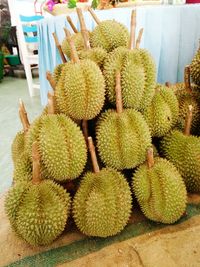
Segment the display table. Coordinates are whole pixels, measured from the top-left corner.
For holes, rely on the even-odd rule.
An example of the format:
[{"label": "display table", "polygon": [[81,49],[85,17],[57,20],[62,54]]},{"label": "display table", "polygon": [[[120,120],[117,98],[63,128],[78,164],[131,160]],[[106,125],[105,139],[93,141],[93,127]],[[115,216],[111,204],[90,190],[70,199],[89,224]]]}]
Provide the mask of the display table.
[{"label": "display table", "polygon": [[[172,6],[145,6],[137,7],[137,32],[142,27],[144,28],[144,32],[141,44],[141,47],[148,49],[153,56],[157,66],[157,74],[158,82],[161,83],[168,81],[175,83],[183,80],[183,74],[184,66],[190,63],[198,47],[200,35],[200,4],[194,5]],[[44,106],[47,102],[47,93],[50,88],[50,86],[46,80],[46,71],[48,70],[53,71],[54,67],[62,61],[56,48],[52,33],[55,31],[61,43],[65,35],[62,27],[66,27],[71,30],[65,15],[60,15],[62,16],[53,17],[40,21],[38,26],[39,44],[39,69],[41,92],[41,101]],[[132,8],[119,8],[115,9],[96,11],[96,12],[100,20],[115,19],[130,28],[130,20]],[[90,14],[87,12],[83,12],[88,30],[92,30],[96,25]],[[70,16],[79,30],[79,25],[76,13],[72,13]]]}]

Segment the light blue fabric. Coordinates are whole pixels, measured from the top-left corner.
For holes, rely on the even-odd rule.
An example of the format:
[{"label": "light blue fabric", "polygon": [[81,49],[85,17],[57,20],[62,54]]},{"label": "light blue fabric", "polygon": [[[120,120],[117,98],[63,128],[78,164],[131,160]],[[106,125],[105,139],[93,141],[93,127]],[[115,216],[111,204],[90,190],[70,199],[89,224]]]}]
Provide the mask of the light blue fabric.
[{"label": "light blue fabric", "polygon": [[[200,4],[194,5],[172,6],[149,6],[137,7],[137,33],[140,28],[144,26],[144,32],[141,44],[141,47],[148,49],[154,58],[157,66],[157,78],[158,82],[163,83],[167,81],[174,83],[182,81],[184,72],[184,66],[190,63],[198,47],[200,35]],[[61,60],[55,45],[52,34],[55,31],[61,43],[64,38],[64,34],[63,27],[65,26],[71,30],[65,15],[63,15],[42,20],[38,25],[39,47],[39,64],[41,91],[41,101],[44,106],[47,102],[47,92],[51,89],[46,79],[46,71],[48,70],[53,71],[54,67],[61,62]],[[131,8],[119,8],[102,11],[95,11],[100,20],[113,19],[123,23],[125,25],[130,29]],[[87,27],[91,31],[96,25],[90,14],[87,11],[84,15]],[[77,15],[74,13],[70,15],[72,20],[79,30],[80,27],[78,22]]]}]

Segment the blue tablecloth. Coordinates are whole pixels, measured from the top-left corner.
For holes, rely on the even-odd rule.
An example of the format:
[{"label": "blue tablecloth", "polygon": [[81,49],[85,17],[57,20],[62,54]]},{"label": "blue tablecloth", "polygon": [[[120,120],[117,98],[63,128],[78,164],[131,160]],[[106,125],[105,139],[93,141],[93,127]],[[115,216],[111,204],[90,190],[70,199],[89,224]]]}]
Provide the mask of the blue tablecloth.
[{"label": "blue tablecloth", "polygon": [[[159,83],[163,83],[169,81],[172,83],[178,82],[183,80],[184,66],[190,63],[199,45],[200,31],[200,4],[195,5],[171,6],[145,6],[137,7],[137,32],[142,27],[144,28],[144,32],[141,44],[141,46],[149,50],[154,58],[157,66],[157,79]],[[46,71],[48,70],[53,71],[54,67],[61,62],[61,60],[55,45],[52,35],[53,32],[56,32],[60,42],[64,39],[64,34],[63,27],[65,26],[71,30],[66,19],[66,16],[63,15],[55,17],[42,20],[39,24],[38,30],[39,38],[39,68],[41,91],[41,101],[43,106],[47,103],[47,93],[50,87],[46,79]],[[130,28],[130,20],[132,8],[119,8],[96,12],[100,20],[115,19]],[[96,25],[90,14],[87,11],[84,15],[87,27],[91,31]],[[79,25],[76,13],[70,15],[74,23],[79,30]]]}]

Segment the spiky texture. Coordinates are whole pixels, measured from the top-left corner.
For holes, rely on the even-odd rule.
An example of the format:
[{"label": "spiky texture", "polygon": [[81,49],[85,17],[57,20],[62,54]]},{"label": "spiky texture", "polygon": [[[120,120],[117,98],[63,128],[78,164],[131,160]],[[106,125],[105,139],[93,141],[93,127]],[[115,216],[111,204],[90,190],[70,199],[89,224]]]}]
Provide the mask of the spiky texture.
[{"label": "spiky texture", "polygon": [[133,177],[133,182],[132,184],[133,190],[141,208],[146,217],[154,221],[158,222],[167,223],[167,224],[176,222],[183,214],[186,208],[186,188],[182,178],[177,169],[170,162],[165,159],[160,158],[156,158],[155,161],[154,166],[150,168],[145,164],[141,165],[135,173]]},{"label": "spiky texture", "polygon": [[151,145],[151,139],[149,129],[142,115],[138,112],[132,109],[128,109],[119,114],[113,110],[109,110],[102,115],[98,123],[96,131],[97,145],[100,157],[106,166],[112,167],[120,170],[125,169],[134,168],[140,164],[145,161],[147,148]]},{"label": "spiky texture", "polygon": [[84,60],[79,63],[69,63],[62,73],[62,77],[59,82],[56,88],[56,98],[60,112],[64,113],[68,115],[74,119],[84,119],[88,120],[93,118],[97,116],[100,112],[103,106],[105,97],[105,89],[104,78],[101,71],[97,65],[93,61],[89,60]]},{"label": "spiky texture", "polygon": [[23,152],[24,152],[25,142],[25,133],[22,131],[21,131],[17,133],[13,141],[11,148],[12,155],[12,159],[14,164],[15,165],[18,160]]},{"label": "spiky texture", "polygon": [[131,194],[129,186],[123,175],[116,171],[111,169],[103,169],[97,173],[88,173],[84,176],[79,188],[74,198],[73,203],[73,216],[76,224],[79,229],[85,234],[92,236],[105,237],[114,235],[120,232],[124,228],[128,221],[130,215],[131,209]]},{"label": "spiky texture", "polygon": [[190,71],[192,79],[196,85],[197,84],[199,87],[200,85],[200,48],[199,48],[190,66]]},{"label": "spiky texture", "polygon": [[109,101],[114,104],[116,99],[115,90],[115,79],[116,71],[120,70],[121,74],[122,98],[124,107],[129,107],[134,108],[138,110],[142,110],[150,104],[154,94],[155,84],[155,76],[156,78],[155,69],[155,65],[153,60],[151,56],[147,51],[143,49],[139,49],[129,50],[121,47],[114,50],[109,56],[105,63],[104,68],[104,72],[106,84],[107,93]]},{"label": "spiky texture", "polygon": [[150,129],[152,137],[161,137],[168,133],[171,128],[174,127],[177,121],[179,113],[179,108],[178,101],[172,89],[169,88],[164,86],[158,85],[157,85],[155,89],[155,94],[153,98],[152,103],[145,109],[143,114],[146,121]]},{"label": "spiky texture", "polygon": [[91,34],[91,38],[90,39],[92,47],[99,47],[104,48],[107,52],[111,52],[114,49],[118,47],[123,46],[127,47],[128,45],[129,37],[129,33],[126,27],[122,24],[116,21],[112,20],[105,20],[107,21],[103,21],[97,26],[96,27]]},{"label": "spiky texture", "polygon": [[161,143],[161,151],[165,157],[175,165],[179,171],[183,178],[187,187],[188,191],[193,192],[200,192],[200,138],[193,136],[186,136],[182,133],[178,131],[174,131],[165,137],[164,138]]},{"label": "spiky texture", "polygon": [[79,51],[79,58],[82,59],[89,59],[93,61],[94,61],[101,69],[107,56],[107,52],[103,48],[97,47],[98,48],[94,48],[87,50],[83,50]]},{"label": "spiky texture", "polygon": [[[84,49],[84,42],[81,32],[80,32],[73,34],[71,37],[74,43],[76,50],[79,51]],[[69,44],[66,38],[65,38],[62,43],[61,48],[62,46],[62,50],[64,53],[68,58],[69,59],[71,59],[71,53]]]},{"label": "spiky texture", "polygon": [[25,152],[21,155],[20,159],[17,162],[14,169],[13,178],[14,183],[19,182],[25,181],[30,181],[32,178],[32,163],[29,156],[27,152]]},{"label": "spiky texture", "polygon": [[35,246],[38,245],[45,245],[50,244],[54,240],[61,234],[65,227],[67,219],[69,215],[70,205],[70,196],[63,188],[52,181],[44,181],[39,184],[34,185],[30,182],[17,183],[15,187],[11,188],[5,200],[5,209],[10,222],[13,229],[20,237],[30,244]]},{"label": "spiky texture", "polygon": [[84,138],[82,133],[77,125],[69,118],[64,115],[48,115],[44,116],[37,120],[31,126],[27,136],[27,149],[29,150],[29,154],[31,154],[32,145],[34,141],[39,141],[39,148],[41,156],[41,161],[48,174],[56,180],[61,181],[68,179],[73,179],[79,176],[83,170],[86,162],[87,156],[86,146]]},{"label": "spiky texture", "polygon": [[58,82],[61,75],[61,73],[66,64],[64,63],[62,64],[60,64],[55,67],[53,74],[53,78],[57,84],[57,82]]}]

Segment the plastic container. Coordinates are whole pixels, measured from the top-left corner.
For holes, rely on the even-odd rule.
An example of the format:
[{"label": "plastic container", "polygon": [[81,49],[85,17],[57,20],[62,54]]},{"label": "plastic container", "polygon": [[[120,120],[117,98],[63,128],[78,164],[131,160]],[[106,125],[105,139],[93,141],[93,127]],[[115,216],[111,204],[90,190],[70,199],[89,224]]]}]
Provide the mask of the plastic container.
[{"label": "plastic container", "polygon": [[7,60],[9,65],[11,66],[15,66],[20,64],[20,60],[18,55],[9,55],[5,56],[6,59]]},{"label": "plastic container", "polygon": [[4,56],[2,52],[0,52],[0,82],[3,78],[3,74],[4,64]]}]

